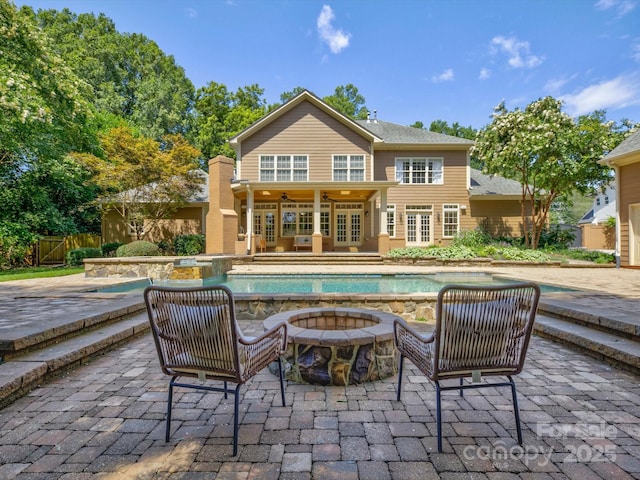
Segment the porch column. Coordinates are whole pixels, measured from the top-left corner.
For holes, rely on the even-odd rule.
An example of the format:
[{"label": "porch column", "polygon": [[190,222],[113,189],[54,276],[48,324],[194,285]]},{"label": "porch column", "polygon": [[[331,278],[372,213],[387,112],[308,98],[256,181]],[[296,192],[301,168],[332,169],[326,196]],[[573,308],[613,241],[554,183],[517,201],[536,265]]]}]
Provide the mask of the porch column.
[{"label": "porch column", "polygon": [[388,232],[387,223],[388,216],[387,209],[387,188],[380,189],[380,231],[378,235],[378,252],[380,255],[384,255],[389,252],[390,246],[390,240]]},{"label": "porch column", "polygon": [[312,254],[322,254],[322,242],[321,221],[321,206],[320,189],[314,189],[314,198],[313,221],[312,248]]},{"label": "porch column", "polygon": [[253,217],[254,199],[254,195],[249,185],[247,185],[247,221],[246,239],[247,243],[247,254],[251,255],[255,254],[255,243],[253,240]]}]

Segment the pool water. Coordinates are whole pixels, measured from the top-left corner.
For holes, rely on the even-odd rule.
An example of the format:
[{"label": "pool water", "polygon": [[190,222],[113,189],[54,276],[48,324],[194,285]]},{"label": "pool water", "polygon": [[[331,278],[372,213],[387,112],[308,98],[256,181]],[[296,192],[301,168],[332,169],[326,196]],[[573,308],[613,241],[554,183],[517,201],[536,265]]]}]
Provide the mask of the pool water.
[{"label": "pool water", "polygon": [[[398,274],[394,275],[370,274],[272,274],[268,275],[246,274],[235,274],[209,278],[204,280],[204,285],[224,284],[235,293],[284,294],[312,294],[335,293],[376,294],[401,294],[438,292],[445,284],[502,285],[517,283],[517,281],[484,273],[452,272],[429,274]],[[109,287],[99,290],[103,292],[126,292],[141,291],[150,281],[145,279],[144,281]],[[154,285],[179,286],[198,286],[202,283],[198,281],[155,281]],[[540,285],[542,292],[572,291],[571,289],[546,285]]]}]

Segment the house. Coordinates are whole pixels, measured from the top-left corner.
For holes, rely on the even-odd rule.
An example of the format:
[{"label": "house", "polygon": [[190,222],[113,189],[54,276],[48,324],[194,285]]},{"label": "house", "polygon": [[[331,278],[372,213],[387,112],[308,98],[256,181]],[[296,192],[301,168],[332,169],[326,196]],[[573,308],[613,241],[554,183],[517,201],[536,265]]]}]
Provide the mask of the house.
[{"label": "house", "polygon": [[470,167],[469,154],[473,141],[373,119],[355,121],[343,115],[309,92],[304,91],[229,140],[237,155],[236,162],[225,157],[215,157],[209,164],[209,211],[207,215],[207,253],[252,253],[259,249],[278,252],[307,250],[316,254],[327,251],[372,252],[383,254],[396,247],[447,245],[460,230],[472,230],[480,226],[494,235],[519,236],[523,234],[521,215],[521,189],[519,183],[495,176],[489,177]]},{"label": "house", "polygon": [[616,213],[616,255],[620,266],[640,266],[640,129],[629,136],[607,155],[600,160],[601,164],[607,165],[615,169],[615,176],[617,184]]},{"label": "house", "polygon": [[613,250],[615,247],[615,229],[608,222],[609,218],[616,218],[616,190],[615,181],[612,181],[601,191],[594,197],[592,206],[578,222],[581,232],[581,247],[592,250]]},{"label": "house", "polygon": [[[202,178],[202,185],[198,185],[198,187],[185,206],[179,208],[167,218],[154,222],[145,219],[145,229],[149,231],[144,238],[153,242],[168,239],[172,239],[179,235],[196,234],[205,234],[206,218],[209,207],[209,175],[202,170],[196,170],[197,175]],[[102,220],[102,243],[109,243],[114,242],[127,243],[136,240],[136,235],[126,223],[120,213],[112,209],[103,213]],[[122,196],[144,197],[144,192],[143,188],[136,191],[128,191],[118,194]]]}]

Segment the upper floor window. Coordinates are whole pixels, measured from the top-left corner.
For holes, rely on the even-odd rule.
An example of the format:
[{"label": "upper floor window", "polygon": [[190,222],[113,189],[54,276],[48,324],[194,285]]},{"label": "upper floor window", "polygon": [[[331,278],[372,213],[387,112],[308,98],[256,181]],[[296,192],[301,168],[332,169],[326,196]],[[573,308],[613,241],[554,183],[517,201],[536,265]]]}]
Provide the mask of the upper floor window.
[{"label": "upper floor window", "polygon": [[459,229],[459,206],[455,204],[443,204],[443,237],[454,237],[458,233]]},{"label": "upper floor window", "polygon": [[308,181],[308,155],[260,155],[259,176],[261,181],[267,182],[272,181],[284,182],[287,181]]},{"label": "upper floor window", "polygon": [[364,181],[365,177],[365,164],[364,155],[333,155],[333,181],[339,182],[340,181]]},{"label": "upper floor window", "polygon": [[403,184],[443,184],[443,160],[440,158],[396,158],[396,180]]},{"label": "upper floor window", "polygon": [[608,205],[609,203],[609,197],[605,195],[604,197],[604,201],[605,205]]}]

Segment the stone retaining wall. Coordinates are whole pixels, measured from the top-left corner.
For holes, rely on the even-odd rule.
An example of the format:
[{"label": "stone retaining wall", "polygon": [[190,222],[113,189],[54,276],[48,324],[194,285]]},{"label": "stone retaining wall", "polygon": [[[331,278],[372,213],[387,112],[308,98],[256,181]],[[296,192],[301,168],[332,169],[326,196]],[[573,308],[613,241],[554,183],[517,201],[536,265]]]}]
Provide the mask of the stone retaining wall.
[{"label": "stone retaining wall", "polygon": [[397,315],[409,321],[424,321],[434,325],[437,293],[411,294],[239,294],[234,294],[236,309],[236,317],[240,320],[263,320],[278,313],[305,308],[330,307],[357,308],[364,308]]},{"label": "stone retaining wall", "polygon": [[183,265],[179,263],[195,257],[177,257],[167,256],[165,257],[129,257],[107,258],[93,258],[84,260],[85,276],[93,278],[149,278],[153,280],[191,280],[221,276],[233,268],[232,257],[226,257],[198,256],[195,262]]}]

